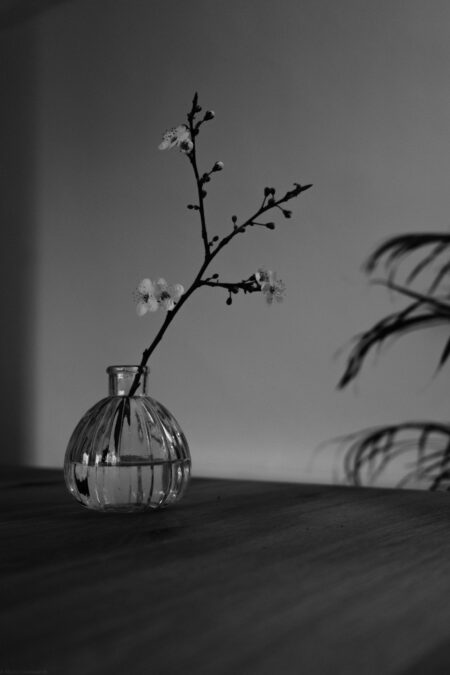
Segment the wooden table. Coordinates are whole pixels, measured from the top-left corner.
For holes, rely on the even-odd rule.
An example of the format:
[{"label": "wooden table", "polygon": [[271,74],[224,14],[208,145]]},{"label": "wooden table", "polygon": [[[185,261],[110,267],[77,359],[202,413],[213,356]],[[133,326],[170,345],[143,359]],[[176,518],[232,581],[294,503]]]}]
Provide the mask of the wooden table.
[{"label": "wooden table", "polygon": [[424,675],[450,672],[450,495],[439,493],[220,480],[194,480],[183,502],[166,510],[139,515],[100,514],[82,509],[66,491],[59,470],[2,470],[0,482],[1,587],[0,598],[0,674],[117,675],[291,675]]}]

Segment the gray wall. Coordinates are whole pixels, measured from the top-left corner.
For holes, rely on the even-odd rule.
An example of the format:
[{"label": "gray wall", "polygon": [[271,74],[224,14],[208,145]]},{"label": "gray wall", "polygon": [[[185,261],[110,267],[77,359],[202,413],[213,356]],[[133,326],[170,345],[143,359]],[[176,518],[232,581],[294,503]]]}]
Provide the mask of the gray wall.
[{"label": "gray wall", "polygon": [[35,284],[38,272],[35,266],[36,218],[35,170],[36,124],[36,69],[35,29],[31,25],[7,21],[0,13],[0,88],[2,100],[0,111],[0,215],[1,230],[0,263],[0,305],[2,314],[0,336],[0,363],[1,377],[0,400],[0,423],[2,431],[1,462],[9,464],[30,462],[34,423],[34,403],[31,382],[34,364],[36,291]]},{"label": "gray wall", "polygon": [[[10,322],[37,314],[34,326],[15,326],[31,343],[33,359],[32,400],[34,410],[32,460],[35,464],[61,466],[68,437],[81,414],[106,393],[106,366],[117,363],[135,363],[160,326],[161,314],[136,317],[131,294],[136,283],[145,276],[189,284],[202,256],[196,215],[185,209],[195,192],[188,160],[176,151],[161,153],[156,149],[165,128],[181,123],[196,89],[202,104],[218,114],[200,136],[200,163],[206,169],[217,159],[226,164],[209,189],[207,204],[211,233],[227,233],[232,213],[245,216],[258,204],[265,184],[287,189],[294,181],[314,183],[314,188],[294,204],[294,218],[280,221],[275,232],[253,230],[226,249],[216,269],[231,281],[244,278],[262,264],[277,270],[288,286],[286,303],[269,309],[258,296],[238,297],[229,309],[221,293],[206,289],[190,299],[151,360],[151,393],[174,411],[190,440],[196,475],[241,476],[332,481],[333,452],[314,453],[315,447],[333,437],[369,425],[419,417],[445,418],[448,414],[446,377],[430,382],[444,337],[441,333],[408,337],[365,370],[357,386],[342,393],[335,390],[345,359],[335,353],[354,335],[394,306],[381,289],[369,288],[359,269],[367,253],[385,237],[396,233],[447,228],[450,124],[448,78],[450,5],[446,1],[258,0],[194,1],[83,0],[54,7],[30,22],[37,55],[35,62],[36,109],[29,111],[35,133],[22,149],[23,160],[33,159],[33,180],[27,180],[26,226],[35,220],[36,246],[32,300],[18,316],[11,296]],[[9,289],[26,287],[19,264],[8,262]]]}]

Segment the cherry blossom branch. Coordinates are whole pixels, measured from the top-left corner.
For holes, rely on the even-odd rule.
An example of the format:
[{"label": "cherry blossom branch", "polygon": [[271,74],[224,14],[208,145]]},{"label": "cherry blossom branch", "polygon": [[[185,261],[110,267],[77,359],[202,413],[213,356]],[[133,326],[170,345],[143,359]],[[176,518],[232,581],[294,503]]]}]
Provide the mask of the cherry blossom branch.
[{"label": "cherry blossom branch", "polygon": [[187,116],[188,126],[184,125],[166,132],[159,149],[167,149],[176,146],[187,155],[194,172],[198,197],[198,204],[188,204],[188,208],[199,211],[202,238],[204,250],[204,259],[196,276],[186,291],[179,284],[170,289],[162,278],[155,284],[148,279],[143,280],[137,289],[138,314],[142,315],[148,311],[155,311],[161,304],[168,312],[158,332],[149,347],[144,350],[139,366],[128,395],[133,396],[138,388],[142,373],[149,359],[177,314],[188,299],[199,287],[206,286],[228,290],[227,304],[232,304],[232,296],[240,291],[247,293],[262,292],[270,304],[274,298],[280,302],[284,292],[284,283],[272,272],[261,269],[247,279],[240,282],[220,282],[218,273],[203,279],[208,266],[221,250],[239,234],[243,233],[250,227],[257,226],[273,230],[276,225],[272,222],[260,222],[259,217],[273,209],[279,209],[286,218],[291,218],[292,212],[281,206],[310,188],[311,184],[302,186],[294,182],[294,189],[288,191],[279,199],[275,198],[275,189],[266,187],[261,205],[254,214],[238,225],[236,216],[232,216],[233,230],[221,239],[217,235],[209,242],[204,203],[207,194],[204,185],[211,180],[211,174],[223,170],[223,162],[216,162],[210,171],[201,175],[198,168],[196,153],[196,139],[202,124],[214,118],[213,111],[206,111],[202,119],[197,120],[197,115],[201,112],[197,92],[194,96],[191,109]]}]

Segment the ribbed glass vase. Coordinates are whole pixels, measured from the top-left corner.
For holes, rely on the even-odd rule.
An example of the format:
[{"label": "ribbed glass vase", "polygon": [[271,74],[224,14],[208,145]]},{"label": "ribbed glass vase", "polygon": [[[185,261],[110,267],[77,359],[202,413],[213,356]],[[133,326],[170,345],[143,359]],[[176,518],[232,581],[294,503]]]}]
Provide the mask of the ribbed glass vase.
[{"label": "ribbed glass vase", "polygon": [[139,387],[132,396],[128,395],[132,384],[139,370],[138,366],[110,366],[107,370],[109,377],[109,396],[101,400],[87,411],[76,427],[69,441],[65,456],[64,471],[66,484],[73,497],[85,507],[101,511],[126,512],[137,512],[164,507],[180,499],[189,481],[191,462],[188,444],[182,430],[173,415],[161,404],[146,394],[147,368],[142,371]]}]

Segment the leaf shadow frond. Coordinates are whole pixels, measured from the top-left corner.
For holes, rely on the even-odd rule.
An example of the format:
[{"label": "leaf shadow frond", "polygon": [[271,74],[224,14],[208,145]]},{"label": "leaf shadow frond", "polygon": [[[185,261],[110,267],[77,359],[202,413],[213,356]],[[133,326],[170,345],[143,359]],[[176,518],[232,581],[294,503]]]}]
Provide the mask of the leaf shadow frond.
[{"label": "leaf shadow frond", "polygon": [[442,489],[446,481],[450,487],[450,424],[426,421],[417,421],[370,428],[337,438],[334,442],[338,444],[338,449],[345,452],[343,466],[344,475],[347,482],[354,485],[373,485],[393,462],[404,455],[413,454],[412,469],[398,483],[398,487],[405,487],[415,481],[426,481],[432,490]]}]

